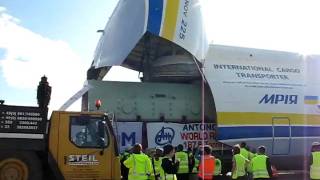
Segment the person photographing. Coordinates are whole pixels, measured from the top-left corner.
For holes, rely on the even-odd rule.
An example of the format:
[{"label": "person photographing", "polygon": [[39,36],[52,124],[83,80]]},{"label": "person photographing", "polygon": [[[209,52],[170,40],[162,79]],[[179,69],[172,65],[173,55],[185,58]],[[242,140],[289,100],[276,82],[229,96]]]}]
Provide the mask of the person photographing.
[{"label": "person photographing", "polygon": [[175,150],[173,146],[171,145],[165,145],[163,148],[163,152],[164,156],[162,159],[161,169],[162,168],[160,175],[162,180],[177,180],[177,176],[176,175],[178,171],[179,167],[179,160],[178,162],[175,158]]}]

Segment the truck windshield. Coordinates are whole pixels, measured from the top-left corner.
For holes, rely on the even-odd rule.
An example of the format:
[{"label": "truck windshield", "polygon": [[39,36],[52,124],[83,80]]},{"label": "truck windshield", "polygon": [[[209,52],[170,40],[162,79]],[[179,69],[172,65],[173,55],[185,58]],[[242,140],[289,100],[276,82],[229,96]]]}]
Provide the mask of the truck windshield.
[{"label": "truck windshield", "polygon": [[[70,125],[70,139],[76,146],[86,148],[101,148],[101,137],[99,136],[98,127],[99,121],[103,120],[101,118],[86,116],[75,116],[73,117],[69,117],[71,118]],[[103,141],[105,148],[109,143],[109,139],[107,131],[107,128],[105,128],[104,143]]]}]

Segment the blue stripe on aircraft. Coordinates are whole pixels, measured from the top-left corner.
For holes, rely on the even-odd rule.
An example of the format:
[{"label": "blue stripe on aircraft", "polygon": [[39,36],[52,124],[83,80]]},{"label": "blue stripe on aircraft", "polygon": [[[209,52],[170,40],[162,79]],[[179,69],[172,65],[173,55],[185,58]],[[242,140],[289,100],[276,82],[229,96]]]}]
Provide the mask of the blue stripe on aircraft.
[{"label": "blue stripe on aircraft", "polygon": [[149,12],[147,28],[148,31],[156,35],[159,35],[160,31],[162,17],[163,5],[163,0],[149,0]]},{"label": "blue stripe on aircraft", "polygon": [[320,136],[320,127],[304,126],[293,126],[291,129],[291,130],[293,133],[293,135],[291,136],[298,137],[305,137],[303,136],[309,137],[316,136]]},{"label": "blue stripe on aircraft", "polygon": [[[231,139],[252,138],[258,138],[273,137],[273,131],[272,126],[243,126],[239,127],[235,126],[236,127],[219,127],[218,130],[218,139],[221,140]],[[291,137],[309,137],[320,136],[320,127],[304,126],[292,126],[291,129]],[[274,137],[288,137],[289,135],[290,131],[289,127],[281,126],[276,126],[274,129]]]},{"label": "blue stripe on aircraft", "polygon": [[319,97],[317,96],[306,96],[305,95],[304,100],[318,100]]}]

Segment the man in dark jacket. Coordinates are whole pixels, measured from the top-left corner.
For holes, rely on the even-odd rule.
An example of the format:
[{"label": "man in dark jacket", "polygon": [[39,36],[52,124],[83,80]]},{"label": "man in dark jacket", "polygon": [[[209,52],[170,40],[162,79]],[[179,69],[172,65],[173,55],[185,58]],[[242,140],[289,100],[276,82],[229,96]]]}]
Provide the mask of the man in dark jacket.
[{"label": "man in dark jacket", "polygon": [[132,148],[131,146],[127,146],[125,150],[121,155],[120,157],[121,169],[121,174],[122,178],[120,179],[124,180],[128,180],[128,176],[129,170],[123,163],[124,161],[128,159],[131,153],[131,148]]},{"label": "man in dark jacket", "polygon": [[175,155],[175,150],[173,146],[171,145],[167,145],[163,147],[164,152],[163,150],[164,157],[163,157],[161,166],[162,168],[161,178],[163,179],[170,180],[175,180],[177,179],[176,175],[178,171],[179,165],[179,161],[173,160]]}]

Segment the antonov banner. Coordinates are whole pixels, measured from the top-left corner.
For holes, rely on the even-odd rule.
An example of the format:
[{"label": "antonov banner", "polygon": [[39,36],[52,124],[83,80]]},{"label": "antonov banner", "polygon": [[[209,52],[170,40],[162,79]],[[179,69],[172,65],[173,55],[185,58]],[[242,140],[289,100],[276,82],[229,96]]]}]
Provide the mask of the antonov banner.
[{"label": "antonov banner", "polygon": [[120,0],[108,22],[100,39],[95,52],[93,66],[97,68],[107,66],[121,65],[126,58],[134,48],[142,37],[148,32],[152,34],[166,39],[180,46],[185,49],[199,60],[203,60],[207,52],[208,47],[208,43],[202,18],[201,7],[199,0]]},{"label": "antonov banner", "polygon": [[197,147],[204,144],[210,144],[210,145],[215,143],[215,124],[211,123],[206,123],[204,124],[198,123],[182,124],[176,123],[147,123],[148,141],[148,147],[150,148],[158,146],[163,146],[167,144],[171,144],[176,147],[178,144],[182,144],[186,148],[190,147],[191,148]]}]

